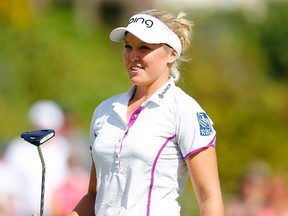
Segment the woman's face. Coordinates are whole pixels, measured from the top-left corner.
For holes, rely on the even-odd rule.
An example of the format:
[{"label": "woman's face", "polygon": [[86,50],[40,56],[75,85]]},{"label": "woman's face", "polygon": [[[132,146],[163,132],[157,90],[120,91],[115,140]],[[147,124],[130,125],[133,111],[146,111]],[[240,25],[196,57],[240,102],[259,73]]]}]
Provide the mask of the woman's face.
[{"label": "woman's face", "polygon": [[125,45],[123,54],[125,67],[131,80],[135,85],[140,86],[147,87],[152,86],[159,87],[169,80],[169,70],[172,63],[177,58],[177,54],[174,50],[165,48],[163,44],[149,44],[142,41],[131,33],[128,33],[125,38]]}]

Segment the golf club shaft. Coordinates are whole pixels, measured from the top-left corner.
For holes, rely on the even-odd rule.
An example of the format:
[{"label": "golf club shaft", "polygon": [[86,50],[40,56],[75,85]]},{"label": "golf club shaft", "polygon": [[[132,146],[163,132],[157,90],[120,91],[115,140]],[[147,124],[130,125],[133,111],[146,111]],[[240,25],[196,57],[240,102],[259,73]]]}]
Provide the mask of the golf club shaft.
[{"label": "golf club shaft", "polygon": [[42,177],[41,190],[41,194],[40,211],[40,216],[43,216],[44,205],[44,201],[45,185],[45,174],[46,170],[45,163],[42,152],[40,146],[37,146],[38,151],[40,158],[42,166]]}]

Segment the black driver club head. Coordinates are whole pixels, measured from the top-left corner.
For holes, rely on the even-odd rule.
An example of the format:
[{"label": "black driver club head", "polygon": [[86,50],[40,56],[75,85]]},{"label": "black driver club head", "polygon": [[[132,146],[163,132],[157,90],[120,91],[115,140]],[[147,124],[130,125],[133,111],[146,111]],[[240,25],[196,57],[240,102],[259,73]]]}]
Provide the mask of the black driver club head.
[{"label": "black driver club head", "polygon": [[21,138],[22,138],[26,141],[36,146],[39,146],[50,139],[55,136],[55,131],[52,129],[44,129],[42,130],[38,130],[28,131],[21,134]]}]

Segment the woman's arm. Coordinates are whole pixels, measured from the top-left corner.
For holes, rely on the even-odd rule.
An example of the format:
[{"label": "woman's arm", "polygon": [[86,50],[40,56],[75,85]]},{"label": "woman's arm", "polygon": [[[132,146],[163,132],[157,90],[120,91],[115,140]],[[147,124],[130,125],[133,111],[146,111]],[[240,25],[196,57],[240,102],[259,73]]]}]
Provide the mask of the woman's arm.
[{"label": "woman's arm", "polygon": [[190,176],[195,193],[199,204],[200,212],[200,216],[224,216],[224,209],[221,192],[218,173],[216,154],[215,147],[209,147],[195,154],[190,156],[186,161],[189,170]]},{"label": "woman's arm", "polygon": [[93,216],[95,215],[94,210],[95,201],[97,192],[96,189],[96,171],[94,163],[92,161],[92,164],[90,176],[90,180],[89,184],[88,193],[81,199],[77,205],[69,215],[70,216]]}]

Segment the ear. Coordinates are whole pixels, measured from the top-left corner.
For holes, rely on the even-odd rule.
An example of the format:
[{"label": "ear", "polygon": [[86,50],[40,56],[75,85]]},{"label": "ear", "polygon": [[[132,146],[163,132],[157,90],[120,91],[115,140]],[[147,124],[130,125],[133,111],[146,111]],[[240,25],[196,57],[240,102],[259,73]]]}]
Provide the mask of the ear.
[{"label": "ear", "polygon": [[178,56],[176,51],[172,49],[171,48],[171,52],[169,52],[168,60],[168,64],[169,62],[170,64],[174,62],[177,58]]}]

